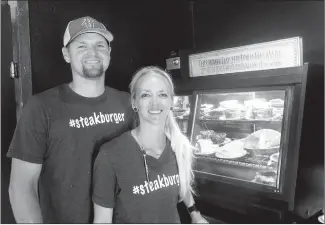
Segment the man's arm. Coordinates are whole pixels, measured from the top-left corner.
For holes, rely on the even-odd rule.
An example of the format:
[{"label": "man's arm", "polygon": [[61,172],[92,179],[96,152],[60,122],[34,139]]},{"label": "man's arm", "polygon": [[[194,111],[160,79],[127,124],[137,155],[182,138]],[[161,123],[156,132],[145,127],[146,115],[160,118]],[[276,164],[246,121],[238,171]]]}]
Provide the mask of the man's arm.
[{"label": "man's arm", "polygon": [[12,161],[10,181],[9,188],[9,193],[10,201],[16,222],[19,223],[43,223],[42,216],[39,202],[38,193],[38,181],[40,173],[42,168],[42,164],[38,164],[26,162],[18,159],[13,158]]},{"label": "man's arm", "polygon": [[114,208],[106,208],[96,204],[95,202],[94,204],[94,223],[112,223],[113,209]]}]

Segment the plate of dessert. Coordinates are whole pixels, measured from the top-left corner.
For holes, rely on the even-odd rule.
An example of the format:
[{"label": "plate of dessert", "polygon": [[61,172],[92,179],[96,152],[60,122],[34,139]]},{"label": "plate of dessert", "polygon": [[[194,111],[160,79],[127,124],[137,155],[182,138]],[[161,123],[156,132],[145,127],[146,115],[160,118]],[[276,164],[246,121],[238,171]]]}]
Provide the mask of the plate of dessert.
[{"label": "plate of dessert", "polygon": [[229,142],[229,143],[217,148],[216,149],[215,156],[219,158],[226,159],[235,159],[240,158],[246,155],[247,153],[247,151],[243,149],[243,145],[244,145],[243,141],[240,139],[239,139]]}]

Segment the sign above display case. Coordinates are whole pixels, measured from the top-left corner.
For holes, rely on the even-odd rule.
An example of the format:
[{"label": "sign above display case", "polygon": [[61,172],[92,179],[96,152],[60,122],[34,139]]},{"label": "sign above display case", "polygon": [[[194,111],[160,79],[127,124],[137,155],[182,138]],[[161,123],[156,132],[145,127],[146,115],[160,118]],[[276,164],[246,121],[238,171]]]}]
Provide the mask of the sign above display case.
[{"label": "sign above display case", "polygon": [[190,77],[195,77],[213,75],[232,73],[252,71],[275,69],[301,66],[303,64],[302,49],[302,37],[295,37],[293,38],[284,39],[268,42],[226,49],[193,54],[189,55],[189,71]]}]

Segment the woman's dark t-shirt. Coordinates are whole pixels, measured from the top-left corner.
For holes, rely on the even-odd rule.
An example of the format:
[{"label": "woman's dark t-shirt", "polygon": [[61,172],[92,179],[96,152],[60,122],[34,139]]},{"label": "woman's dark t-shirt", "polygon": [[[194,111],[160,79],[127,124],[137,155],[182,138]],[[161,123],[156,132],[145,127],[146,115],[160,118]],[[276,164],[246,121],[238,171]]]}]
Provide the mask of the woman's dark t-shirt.
[{"label": "woman's dark t-shirt", "polygon": [[143,156],[139,146],[131,134],[131,132],[125,132],[123,135],[102,146],[95,163],[94,170],[94,180],[93,201],[98,205],[108,208],[114,208],[113,223],[180,223],[177,207],[179,188],[179,179],[177,163],[175,154],[172,150],[169,141],[159,159],[147,155],[147,160],[149,176],[149,184],[147,181]]}]

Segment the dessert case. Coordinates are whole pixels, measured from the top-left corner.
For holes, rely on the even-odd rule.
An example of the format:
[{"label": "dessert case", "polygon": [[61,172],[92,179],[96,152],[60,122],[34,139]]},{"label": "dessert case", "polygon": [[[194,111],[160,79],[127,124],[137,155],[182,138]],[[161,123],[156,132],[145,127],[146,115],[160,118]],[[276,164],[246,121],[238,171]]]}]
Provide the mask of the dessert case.
[{"label": "dessert case", "polygon": [[[323,122],[323,97],[324,67],[320,65],[305,64],[300,67],[248,72],[244,72],[203,77],[189,77],[188,60],[189,51],[180,52],[182,80],[176,83],[176,93],[181,94],[185,93],[192,96],[187,132],[188,137],[195,148],[195,164],[194,169],[196,194],[194,198],[202,214],[230,223],[254,223],[258,222],[265,223],[292,222],[292,217],[306,217],[319,207],[319,201],[313,200],[305,204],[311,195],[312,191],[306,191],[306,186],[312,183],[309,178],[301,179],[301,174],[315,166],[323,167],[324,163]],[[239,221],[232,218],[244,218]]]},{"label": "dessert case", "polygon": [[195,108],[191,136],[191,141],[195,149],[196,158],[197,164],[196,171],[209,175],[215,179],[226,177],[231,179],[263,185],[276,192],[280,191],[279,181],[281,170],[281,137],[286,95],[287,91],[285,89],[279,90],[268,89],[255,91],[250,90],[242,91],[236,91],[232,90],[220,92],[216,91],[195,92]]}]

